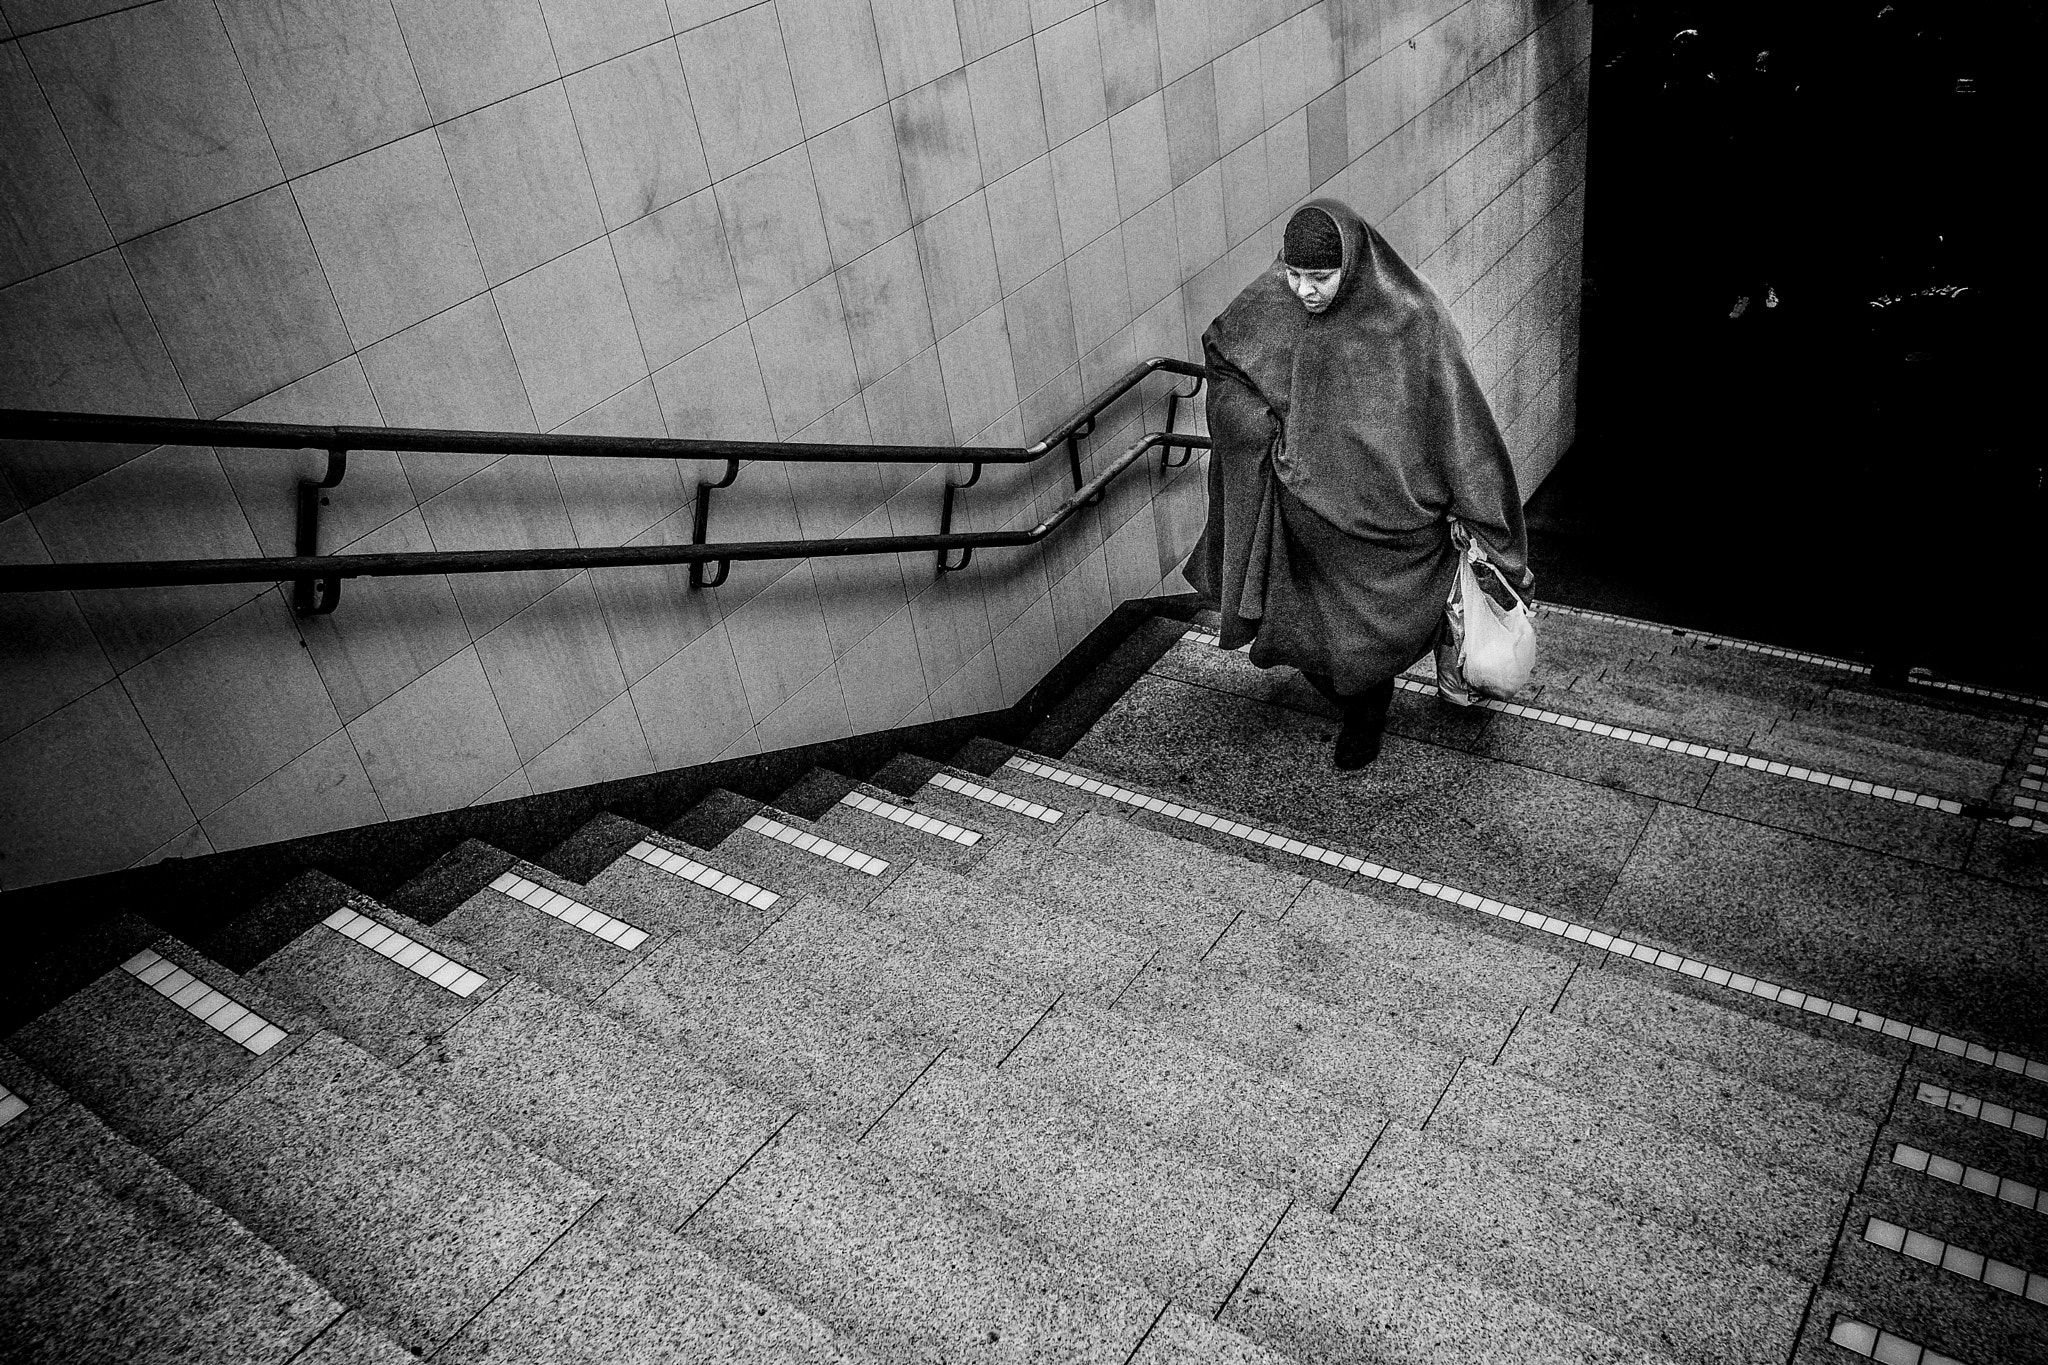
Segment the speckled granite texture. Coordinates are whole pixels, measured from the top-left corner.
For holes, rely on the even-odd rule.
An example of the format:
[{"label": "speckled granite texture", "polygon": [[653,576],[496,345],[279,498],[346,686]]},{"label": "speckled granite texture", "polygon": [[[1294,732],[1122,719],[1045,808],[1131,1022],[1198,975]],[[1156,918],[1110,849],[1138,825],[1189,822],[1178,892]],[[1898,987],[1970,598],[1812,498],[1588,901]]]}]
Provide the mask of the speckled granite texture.
[{"label": "speckled granite texture", "polygon": [[1215,1312],[1289,1202],[1286,1196],[1217,1170],[1149,1149],[1120,1124],[949,1056],[934,1064],[876,1126],[863,1145],[990,1207],[1044,1240],[1070,1248],[1120,1275],[1207,1313]]},{"label": "speckled granite texture", "polygon": [[[631,951],[553,918],[486,885],[434,925],[444,935],[565,996],[584,1001],[593,1000],[663,942],[663,927],[649,908],[621,888],[584,888],[530,864],[516,863],[509,870],[650,933],[650,938]],[[650,876],[681,882],[645,864],[637,864]]]},{"label": "speckled granite texture", "polygon": [[856,783],[852,789],[899,807],[944,820],[980,836],[976,843],[965,845],[839,803],[829,807],[815,819],[815,827],[826,836],[888,860],[899,869],[918,861],[960,872],[970,868],[990,850],[1012,836],[976,818],[931,810],[918,802],[878,788]]},{"label": "speckled granite texture", "polygon": [[[700,942],[736,950],[752,940],[783,909],[779,905],[763,910],[707,889],[631,856],[621,856],[588,882],[581,895],[565,884],[562,890],[643,929],[684,934]],[[746,878],[719,855],[666,835],[650,834],[646,842],[707,866]],[[782,895],[788,888],[771,885],[763,887]]]},{"label": "speckled granite texture", "polygon": [[284,1365],[344,1311],[318,1282],[75,1104],[68,1104],[0,1146],[0,1268],[4,1268],[5,1339],[0,1354],[11,1361],[217,1362],[221,1365]]},{"label": "speckled granite texture", "polygon": [[739,1272],[806,1305],[834,1326],[892,1358],[1057,1360],[1122,1365],[1161,1307],[1161,1299],[1064,1257],[1054,1263],[972,1202],[944,1196],[928,1183],[889,1167],[799,1119],[786,1128],[692,1220],[686,1235]]},{"label": "speckled granite texture", "polygon": [[969,875],[992,889],[1028,896],[1164,949],[1198,955],[1214,943],[1238,912],[1238,906],[1196,895],[1161,893],[1088,857],[1019,839],[991,849]]},{"label": "speckled granite texture", "polygon": [[402,1346],[427,1351],[444,1343],[599,1198],[591,1187],[389,1070],[366,1053],[326,1034],[318,1036],[254,1080],[163,1153],[169,1169],[350,1301]]},{"label": "speckled granite texture", "polygon": [[890,865],[879,873],[869,873],[744,827],[731,831],[709,854],[723,869],[791,897],[807,892],[819,893],[846,907],[858,908],[872,902],[903,869],[906,863],[849,835],[831,833],[809,822],[771,807],[762,807],[759,813],[782,824],[882,860]]},{"label": "speckled granite texture", "polygon": [[300,1355],[293,1358],[292,1365],[406,1365],[416,1359],[413,1354],[400,1348],[384,1334],[365,1320],[360,1311],[350,1310],[336,1321]]}]

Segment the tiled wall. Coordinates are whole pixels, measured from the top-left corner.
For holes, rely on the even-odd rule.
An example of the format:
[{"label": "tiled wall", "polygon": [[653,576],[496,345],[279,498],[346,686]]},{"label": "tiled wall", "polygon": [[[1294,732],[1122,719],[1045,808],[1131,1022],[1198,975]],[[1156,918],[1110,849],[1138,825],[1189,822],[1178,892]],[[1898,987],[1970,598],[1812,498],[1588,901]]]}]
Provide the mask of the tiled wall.
[{"label": "tiled wall", "polygon": [[[0,0],[0,405],[185,415],[629,434],[1021,445],[1138,357],[1197,354],[1208,319],[1272,258],[1279,221],[1314,191],[1355,204],[1450,298],[1531,490],[1572,432],[1589,7],[1584,0],[163,0]],[[1201,512],[1201,464],[1138,476],[1041,551],[980,552],[969,572],[937,579],[926,557],[736,566],[727,586],[691,593],[681,569],[354,581],[333,617],[296,620],[279,590],[231,585],[0,599],[0,885],[19,886],[1007,705],[1122,599],[1171,587]],[[295,480],[321,467],[310,452],[13,446],[4,452],[0,561],[287,554]],[[696,470],[665,464],[359,453],[330,501],[323,549],[363,552],[686,541]],[[929,531],[945,469],[754,465],[713,502],[713,539]],[[1028,525],[1065,494],[1053,466],[989,472],[966,506],[973,527]],[[1101,423],[1096,459],[1164,418],[1157,380]]]}]

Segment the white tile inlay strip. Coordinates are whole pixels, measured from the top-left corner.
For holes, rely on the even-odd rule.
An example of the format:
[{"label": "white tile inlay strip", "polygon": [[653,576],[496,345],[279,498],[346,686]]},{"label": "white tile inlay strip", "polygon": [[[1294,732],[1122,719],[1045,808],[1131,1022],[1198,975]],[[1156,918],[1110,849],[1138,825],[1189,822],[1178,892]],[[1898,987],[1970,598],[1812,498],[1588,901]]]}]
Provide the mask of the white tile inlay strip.
[{"label": "white tile inlay strip", "polygon": [[732,874],[726,873],[642,840],[629,851],[631,856],[705,889],[760,909],[769,909],[780,900],[780,896]]},{"label": "white tile inlay strip", "polygon": [[122,964],[125,970],[200,1021],[205,1023],[255,1055],[262,1055],[288,1036],[287,1031],[267,1021],[154,951],[147,948]]},{"label": "white tile inlay strip", "polygon": [[591,907],[555,892],[509,870],[494,881],[491,888],[627,951],[634,951],[650,937],[645,931],[597,911]]},{"label": "white tile inlay strip", "polygon": [[4,1126],[25,1111],[28,1107],[26,1102],[3,1085],[0,1085],[0,1126]]},{"label": "white tile inlay strip", "polygon": [[2048,1212],[2048,1197],[2036,1186],[1953,1160],[1907,1144],[1896,1144],[1891,1158],[1894,1164],[2034,1212]]},{"label": "white tile inlay strip", "polygon": [[1095,795],[1361,875],[1518,924],[1772,1002],[1844,1022],[2039,1081],[2048,1081],[2048,1064],[1769,982],[1578,924],[1517,907],[1374,862],[1093,779],[1043,763],[1013,756],[1005,766]]},{"label": "white tile inlay strip", "polygon": [[2048,1305],[2048,1277],[1874,1216],[1868,1220],[1862,1236],[1867,1242],[2043,1305]]},{"label": "white tile inlay strip", "polygon": [[[1735,767],[1745,768],[1830,788],[1951,814],[1961,814],[1963,802],[1828,772],[1600,722],[1519,703],[1480,698],[1473,703],[1478,707],[1521,718]],[[1436,686],[1404,675],[1395,679],[1400,689],[1426,695],[1436,695]],[[1210,645],[1221,644],[1217,636],[1190,632],[1188,637]]]},{"label": "white tile inlay strip", "polygon": [[1868,675],[1872,671],[1869,665],[1835,657],[1784,648],[1704,631],[1697,631],[1610,613],[1544,602],[1537,604],[1537,614],[1556,614],[1606,622],[1644,631],[1668,635],[1689,641],[1817,665],[1842,671]]},{"label": "white tile inlay strip", "polygon": [[[1998,1126],[2014,1130],[2038,1139],[2048,1135],[2048,1118],[2009,1107],[1999,1103],[1925,1082],[1919,1082],[1915,1096],[1920,1102]],[[2033,1068],[2036,1064],[2029,1064],[2028,1075],[2035,1075]]]},{"label": "white tile inlay strip", "polygon": [[476,972],[348,907],[342,907],[326,918],[322,923],[348,938],[460,997],[467,998],[485,983],[486,978]]},{"label": "white tile inlay strip", "polygon": [[1973,696],[1980,696],[2039,708],[2048,709],[2048,699],[2029,694],[1975,686],[1935,678],[1929,671],[1923,668],[1914,668],[1909,671],[1909,676],[1913,682],[1922,685]]},{"label": "white tile inlay strip", "polygon": [[1956,1359],[1924,1347],[1919,1344],[1845,1315],[1838,1315],[1832,1324],[1828,1340],[1833,1344],[1859,1355],[1879,1361],[1883,1365],[1962,1365]]},{"label": "white tile inlay strip", "polygon": [[980,842],[981,834],[933,817],[882,801],[860,792],[850,792],[842,796],[841,803],[866,813],[966,846]]},{"label": "white tile inlay strip", "polygon": [[1056,823],[1063,814],[1059,811],[940,771],[930,779],[932,784],[982,802],[1048,823]]},{"label": "white tile inlay strip", "polygon": [[878,876],[889,868],[889,863],[884,860],[859,852],[787,824],[756,813],[745,822],[746,829],[869,875]]}]

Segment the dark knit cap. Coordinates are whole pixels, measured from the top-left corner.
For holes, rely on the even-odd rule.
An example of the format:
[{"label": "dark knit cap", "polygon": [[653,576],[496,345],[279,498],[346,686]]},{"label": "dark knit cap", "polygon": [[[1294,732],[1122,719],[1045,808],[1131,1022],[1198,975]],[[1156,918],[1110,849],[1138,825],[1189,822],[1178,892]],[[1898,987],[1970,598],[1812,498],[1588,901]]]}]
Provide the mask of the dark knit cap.
[{"label": "dark knit cap", "polygon": [[1333,219],[1321,209],[1311,207],[1299,210],[1290,221],[1285,232],[1282,255],[1285,264],[1299,270],[1317,271],[1342,269],[1342,238]]}]

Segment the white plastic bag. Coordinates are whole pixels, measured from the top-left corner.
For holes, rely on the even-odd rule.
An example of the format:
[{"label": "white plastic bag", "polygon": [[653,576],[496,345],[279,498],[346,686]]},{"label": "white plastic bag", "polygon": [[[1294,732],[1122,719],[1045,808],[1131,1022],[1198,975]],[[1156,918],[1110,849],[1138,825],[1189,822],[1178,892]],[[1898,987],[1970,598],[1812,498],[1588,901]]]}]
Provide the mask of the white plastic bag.
[{"label": "white plastic bag", "polygon": [[[1528,606],[1473,540],[1467,538],[1436,652],[1439,691],[1444,699],[1458,705],[1471,705],[1476,694],[1506,700],[1530,683],[1535,663],[1536,637]],[[1505,609],[1482,588],[1477,574],[1482,572],[1492,575],[1515,605]]]}]

